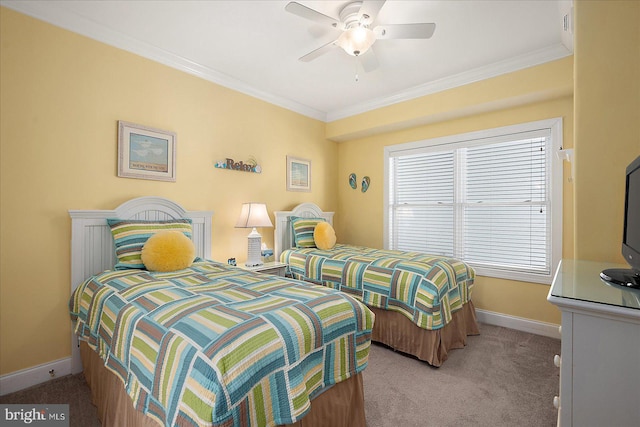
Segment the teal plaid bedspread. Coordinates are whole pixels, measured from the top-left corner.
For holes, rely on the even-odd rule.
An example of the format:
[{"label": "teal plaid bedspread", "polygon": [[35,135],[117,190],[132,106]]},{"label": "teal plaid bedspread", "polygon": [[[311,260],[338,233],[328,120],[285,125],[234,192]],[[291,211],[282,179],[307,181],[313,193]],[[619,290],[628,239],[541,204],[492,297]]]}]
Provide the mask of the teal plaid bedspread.
[{"label": "teal plaid bedspread", "polygon": [[452,314],[470,301],[475,275],[474,269],[457,259],[430,255],[424,253],[384,250],[341,244],[336,244],[331,250],[324,250],[313,248],[297,248],[284,251],[280,258],[281,262],[287,263],[293,278],[307,281],[343,291],[354,296],[369,306],[398,312],[403,314],[421,328],[431,330],[440,329],[451,321]]},{"label": "teal plaid bedspread", "polygon": [[369,309],[352,297],[331,289],[280,277],[253,273],[219,263],[201,261],[187,269],[168,273],[153,273],[143,270],[108,271],[90,278],[77,288],[70,299],[70,310],[77,335],[99,353],[108,369],[121,378],[136,408],[166,426],[237,425],[265,426],[292,423],[304,416],[310,407],[310,400],[323,389],[361,372],[367,365],[374,315]]}]

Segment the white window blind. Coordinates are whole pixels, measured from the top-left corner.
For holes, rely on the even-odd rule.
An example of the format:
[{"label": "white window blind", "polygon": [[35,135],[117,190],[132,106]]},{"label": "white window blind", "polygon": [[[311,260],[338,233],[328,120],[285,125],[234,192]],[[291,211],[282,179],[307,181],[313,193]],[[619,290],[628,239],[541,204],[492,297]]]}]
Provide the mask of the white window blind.
[{"label": "white window blind", "polygon": [[529,129],[525,125],[462,136],[455,140],[424,141],[406,146],[387,147],[387,247],[391,249],[418,251],[459,258],[474,266],[479,274],[549,283],[558,256],[557,230],[561,228],[561,215],[552,215],[554,200],[560,200],[553,187],[554,157],[561,166],[554,153],[554,138],[561,139],[561,133],[549,127]]}]

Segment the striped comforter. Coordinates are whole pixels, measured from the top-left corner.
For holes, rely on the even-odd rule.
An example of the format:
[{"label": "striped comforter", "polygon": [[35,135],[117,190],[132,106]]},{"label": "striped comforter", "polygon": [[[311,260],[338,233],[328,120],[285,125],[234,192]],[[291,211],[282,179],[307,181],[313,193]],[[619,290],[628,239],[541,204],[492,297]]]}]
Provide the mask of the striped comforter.
[{"label": "striped comforter", "polygon": [[253,273],[218,263],[199,260],[188,269],[166,273],[153,273],[143,270],[108,271],[90,278],[76,289],[70,301],[71,316],[76,322],[76,333],[104,358],[106,367],[122,379],[135,407],[166,426],[235,425],[271,425],[291,423],[303,417],[310,407],[310,400],[324,388],[348,378],[363,370],[367,365],[374,315],[369,309],[352,297],[328,288],[274,276]]},{"label": "striped comforter", "polygon": [[372,307],[395,311],[403,314],[421,328],[432,330],[443,328],[451,319],[452,314],[470,300],[476,272],[468,265],[456,259],[429,255],[423,253],[383,250],[340,244],[336,244],[331,250],[324,250],[313,248],[297,248],[283,251],[279,260],[289,265],[290,272],[294,278],[324,285],[352,295]]}]

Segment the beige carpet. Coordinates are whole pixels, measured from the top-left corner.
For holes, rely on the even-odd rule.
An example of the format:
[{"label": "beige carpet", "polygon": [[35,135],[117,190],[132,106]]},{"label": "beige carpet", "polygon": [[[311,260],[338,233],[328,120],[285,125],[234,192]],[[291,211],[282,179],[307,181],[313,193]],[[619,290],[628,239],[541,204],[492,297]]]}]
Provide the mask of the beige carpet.
[{"label": "beige carpet", "polygon": [[553,397],[559,393],[559,369],[553,365],[553,356],[560,353],[560,340],[535,335],[500,327],[480,324],[481,335],[469,337],[465,349],[454,350],[440,368],[433,368],[415,359],[399,354],[379,345],[373,346],[368,367],[364,370],[365,410],[369,427],[422,426],[446,427],[481,426],[555,427],[557,422],[557,412],[552,403]]},{"label": "beige carpet", "polygon": [[[452,351],[448,360],[439,368],[434,368],[422,362],[379,345],[373,345],[368,366],[364,372],[365,402],[366,416],[369,427],[466,426],[555,426],[557,413],[552,404],[553,396],[558,394],[559,370],[553,364],[553,356],[560,353],[560,341],[499,327],[481,324],[481,335],[470,337],[466,348]],[[89,390],[81,374],[57,379],[35,387],[0,397],[0,403],[66,403],[70,404],[70,425],[81,427],[100,426],[95,409],[90,402]]]}]

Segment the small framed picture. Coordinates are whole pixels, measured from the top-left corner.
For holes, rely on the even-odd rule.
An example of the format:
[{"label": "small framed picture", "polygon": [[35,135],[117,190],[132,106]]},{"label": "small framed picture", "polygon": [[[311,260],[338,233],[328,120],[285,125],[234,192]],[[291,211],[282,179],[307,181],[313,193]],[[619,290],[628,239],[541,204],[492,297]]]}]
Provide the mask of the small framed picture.
[{"label": "small framed picture", "polygon": [[118,120],[118,177],[155,180],[176,182],[176,133],[152,128]]},{"label": "small framed picture", "polygon": [[287,156],[287,191],[294,191],[311,192],[311,162],[312,161],[291,156]]}]

